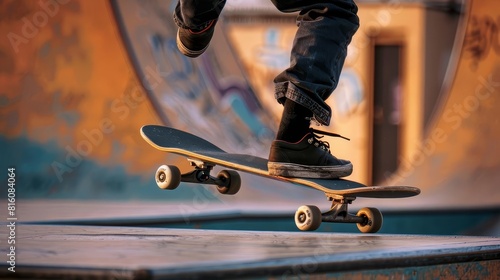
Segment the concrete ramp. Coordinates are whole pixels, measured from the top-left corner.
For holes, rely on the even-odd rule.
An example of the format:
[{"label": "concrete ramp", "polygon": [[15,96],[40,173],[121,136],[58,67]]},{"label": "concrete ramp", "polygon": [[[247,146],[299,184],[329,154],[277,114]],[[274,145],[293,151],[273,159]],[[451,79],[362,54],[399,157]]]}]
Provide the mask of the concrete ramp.
[{"label": "concrete ramp", "polygon": [[[138,134],[139,128],[145,124],[168,124],[207,138],[228,151],[266,156],[276,123],[263,107],[262,101],[254,93],[223,31],[223,21],[208,52],[196,60],[184,58],[175,49],[175,27],[171,18],[174,1],[76,1],[1,1],[0,35],[7,40],[0,40],[0,168],[14,167],[21,187],[17,189],[17,197],[25,199],[50,199],[79,200],[78,206],[90,200],[148,201],[154,200],[158,203],[181,202],[192,211],[203,212],[208,204],[227,204],[237,208],[244,202],[259,211],[263,209],[293,209],[302,204],[328,205],[321,193],[298,188],[291,191],[290,186],[243,174],[244,185],[239,196],[222,197],[203,187],[180,188],[173,192],[160,191],[155,184],[152,176],[158,165],[168,162],[188,168],[186,159],[160,153],[145,143]],[[500,78],[498,36],[499,15],[495,1],[469,1],[454,51],[456,60],[450,68],[444,97],[434,115],[432,127],[418,152],[404,164],[390,183],[416,186],[422,189],[422,194],[416,198],[400,200],[378,200],[372,204],[359,201],[354,208],[367,205],[389,209],[458,209],[483,208],[494,209],[493,215],[497,215],[500,198],[496,190],[500,177],[498,114]],[[77,208],[70,216],[75,219],[87,219],[88,208]],[[44,220],[61,220],[60,216],[46,216]],[[51,212],[40,211],[38,217]],[[120,218],[132,215],[124,212]]]},{"label": "concrete ramp", "polygon": [[197,134],[210,141],[216,143],[225,150],[256,154],[267,156],[267,148],[274,135],[274,125],[250,86],[231,49],[223,32],[223,23],[219,22],[210,48],[198,59],[187,58],[178,51],[175,43],[177,27],[171,18],[176,1],[112,1],[116,19],[132,62],[147,92],[164,124],[174,126],[179,129]]},{"label": "concrete ramp", "polygon": [[[4,39],[0,41],[0,108],[0,131],[1,167],[5,170],[8,166],[15,167],[20,186],[16,191],[19,198],[39,198],[106,199],[155,198],[162,193],[154,188],[152,177],[156,163],[164,159],[164,155],[154,152],[141,138],[138,131],[144,123],[161,123],[129,60],[109,3],[105,1],[62,1],[58,2],[50,1],[1,1],[0,6],[0,34]],[[181,191],[173,196],[183,196]],[[192,195],[184,193],[185,198]]]},{"label": "concrete ramp", "polygon": [[[218,197],[203,187],[181,188],[174,192],[163,192],[156,187],[153,178],[156,167],[167,162],[179,164],[182,169],[190,166],[185,159],[166,155],[150,147],[139,135],[139,128],[146,124],[165,124],[196,133],[216,143],[227,150],[266,156],[269,143],[273,136],[274,124],[262,109],[221,32],[216,33],[214,48],[198,60],[186,59],[175,48],[175,27],[172,20],[173,1],[33,1],[2,1],[0,12],[0,33],[3,39],[0,43],[0,130],[1,168],[14,167],[24,187],[18,189],[18,196],[24,198],[123,200],[158,199],[163,201],[184,200],[199,196],[208,201],[219,201]],[[248,200],[265,197],[265,180],[255,179],[237,198]],[[268,193],[268,197],[278,196],[279,191]],[[252,190],[253,186],[261,186],[261,190]]]},{"label": "concrete ramp", "polygon": [[[0,263],[0,278],[15,277],[34,279],[238,279],[246,278],[259,279],[427,279],[497,279],[500,274],[500,242],[497,238],[475,237],[445,237],[386,235],[358,235],[303,233],[284,233],[252,231],[217,231],[111,227],[34,226],[24,225],[18,236],[20,245],[16,252],[15,274],[7,269],[13,266],[8,262]],[[0,251],[4,256],[11,253],[2,246]],[[4,226],[1,230],[3,236],[7,230]]]},{"label": "concrete ramp", "polygon": [[418,202],[425,208],[472,208],[492,207],[497,209],[500,205],[500,193],[498,189],[500,182],[500,128],[500,115],[497,110],[500,106],[500,47],[499,43],[500,13],[497,1],[484,1],[472,0],[466,2],[466,8],[454,49],[454,61],[450,64],[441,101],[434,113],[432,123],[426,137],[415,154],[404,162],[395,176],[390,180],[390,184],[405,184],[417,186],[423,190]]}]

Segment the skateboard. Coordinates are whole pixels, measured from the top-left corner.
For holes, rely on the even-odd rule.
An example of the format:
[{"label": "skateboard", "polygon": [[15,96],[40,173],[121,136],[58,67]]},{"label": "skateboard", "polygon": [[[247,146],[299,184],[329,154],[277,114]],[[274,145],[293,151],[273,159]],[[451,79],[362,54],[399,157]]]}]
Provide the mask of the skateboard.
[{"label": "skateboard", "polygon": [[[353,181],[342,179],[320,179],[288,178],[268,175],[267,159],[249,155],[228,153],[206,140],[192,134],[172,128],[155,125],[146,125],[141,128],[140,132],[145,141],[158,150],[183,156],[187,158],[193,168],[190,172],[181,174],[180,169],[173,165],[161,165],[155,173],[155,179],[158,186],[163,189],[173,190],[179,186],[181,182],[214,185],[221,194],[234,195],[239,191],[241,184],[241,177],[237,171],[245,172],[271,179],[311,188],[323,192],[332,204],[330,210],[324,213],[315,205],[306,205],[299,207],[295,214],[295,224],[301,230],[316,230],[322,222],[355,223],[360,231],[364,233],[375,233],[381,228],[383,221],[382,213],[376,208],[363,208],[355,214],[348,213],[348,207],[357,197],[380,198],[401,198],[415,196],[421,192],[418,188],[406,186],[367,186]],[[217,165],[230,169],[221,171],[215,176],[211,175],[212,168]]]}]

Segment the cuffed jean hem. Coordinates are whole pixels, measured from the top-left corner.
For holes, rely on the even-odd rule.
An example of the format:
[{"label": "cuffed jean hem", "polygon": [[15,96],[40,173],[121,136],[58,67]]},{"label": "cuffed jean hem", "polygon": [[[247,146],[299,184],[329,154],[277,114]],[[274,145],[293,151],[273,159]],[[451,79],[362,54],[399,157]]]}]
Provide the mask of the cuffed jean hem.
[{"label": "cuffed jean hem", "polygon": [[308,95],[303,91],[290,82],[283,82],[275,84],[275,97],[280,103],[284,103],[284,98],[289,99],[303,106],[311,111],[316,121],[325,126],[329,125],[331,120],[331,108],[325,103],[321,104],[314,100]]},{"label": "cuffed jean hem", "polygon": [[180,21],[175,13],[174,12],[173,17],[174,23],[180,28],[185,29],[198,30],[202,30],[209,26],[212,22],[212,20],[207,21],[200,25],[190,27],[184,24]]},{"label": "cuffed jean hem", "polygon": [[205,0],[201,1],[193,0],[183,0],[178,2],[173,13],[173,18],[175,23],[179,28],[197,30],[202,30],[208,26],[214,20],[218,19],[221,12],[225,6],[226,0]]}]

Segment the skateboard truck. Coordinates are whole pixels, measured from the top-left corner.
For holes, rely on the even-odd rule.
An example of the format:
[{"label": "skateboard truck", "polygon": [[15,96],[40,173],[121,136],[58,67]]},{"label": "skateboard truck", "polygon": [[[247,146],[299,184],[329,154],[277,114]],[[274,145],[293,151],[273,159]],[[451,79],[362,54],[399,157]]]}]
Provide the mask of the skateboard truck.
[{"label": "skateboard truck", "polygon": [[169,165],[163,165],[158,168],[155,176],[157,185],[161,188],[172,190],[178,187],[181,181],[182,182],[215,185],[219,193],[231,195],[235,194],[239,191],[241,184],[241,179],[237,171],[229,170],[223,170],[218,173],[217,177],[211,176],[210,173],[215,165],[216,164],[209,163],[202,161],[188,158],[188,160],[195,170],[182,174],[177,166]]},{"label": "skateboard truck", "polygon": [[322,213],[320,209],[316,206],[310,205],[306,205],[299,207],[295,214],[295,222],[297,227],[301,230],[315,230],[320,226],[321,222],[344,223],[356,223],[359,230],[364,233],[375,233],[382,227],[383,219],[381,212],[375,208],[363,208],[358,211],[356,215],[352,214],[348,212],[348,205],[357,198],[352,196],[347,196],[325,193],[329,201],[333,201],[329,211]]},{"label": "skateboard truck", "polygon": [[223,185],[226,183],[222,179],[211,176],[210,173],[215,165],[192,159],[187,159],[190,163],[195,169],[192,171],[187,173],[181,174],[181,182],[200,183],[218,185]]},{"label": "skateboard truck", "polygon": [[332,205],[329,211],[322,213],[322,222],[349,223],[365,223],[367,218],[354,215],[348,212],[348,205],[357,198],[353,197],[345,197],[337,195],[332,195],[326,194],[329,201],[332,201]]}]

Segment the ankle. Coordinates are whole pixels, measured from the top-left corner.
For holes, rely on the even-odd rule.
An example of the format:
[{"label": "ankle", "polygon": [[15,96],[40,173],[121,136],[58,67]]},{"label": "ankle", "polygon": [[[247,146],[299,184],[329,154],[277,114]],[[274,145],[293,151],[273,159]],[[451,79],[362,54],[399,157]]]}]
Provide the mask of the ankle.
[{"label": "ankle", "polygon": [[288,99],[285,101],[283,113],[276,139],[292,143],[298,142],[309,132],[310,128],[310,119],[312,116],[312,112],[303,106]]}]

